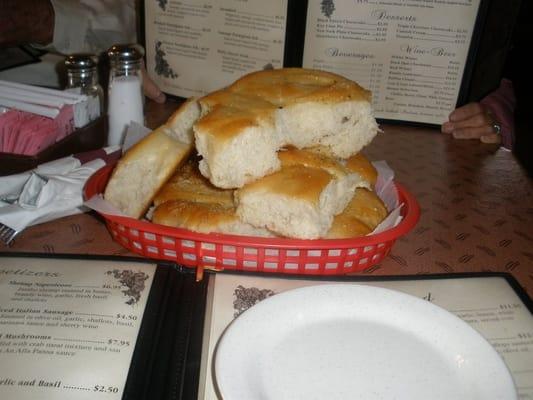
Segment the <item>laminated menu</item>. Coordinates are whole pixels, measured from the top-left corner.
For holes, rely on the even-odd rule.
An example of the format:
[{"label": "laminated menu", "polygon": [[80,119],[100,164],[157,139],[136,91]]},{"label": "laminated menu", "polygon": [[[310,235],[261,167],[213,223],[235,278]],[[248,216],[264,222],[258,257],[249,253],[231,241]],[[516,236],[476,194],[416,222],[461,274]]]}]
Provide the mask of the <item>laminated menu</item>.
[{"label": "laminated menu", "polygon": [[156,264],[144,259],[120,257],[28,255],[6,254],[0,253],[0,399],[69,399],[73,400],[122,399],[192,399],[196,397],[199,369],[201,334],[207,282],[196,282],[194,274],[182,273],[180,266]]},{"label": "laminated menu", "polygon": [[[466,102],[474,91],[479,97],[479,89],[471,86],[472,72],[477,64],[484,62],[477,53],[480,44],[492,35],[509,35],[513,22],[506,20],[483,38],[489,7],[488,0],[422,0],[404,1],[370,0],[345,1],[331,0],[287,0],[272,2],[256,0],[208,0],[201,2],[145,1],[144,23],[148,73],[167,93],[180,97],[198,96],[226,86],[247,73],[267,68],[296,67],[320,69],[340,74],[357,82],[372,92],[375,114],[378,119],[386,121],[402,121],[420,124],[441,125],[455,107]],[[496,89],[499,83],[496,75],[485,78],[484,87]],[[492,59],[502,65],[506,50],[497,47]]]},{"label": "laminated menu", "polygon": [[324,69],[344,75],[356,81],[373,92],[373,107],[377,118],[392,120],[404,120],[423,123],[438,124],[444,123],[458,102],[461,90],[466,91],[468,80],[465,74],[470,52],[481,0],[458,1],[454,0],[393,1],[367,0],[351,2],[310,0],[308,7],[303,66],[311,68]]},{"label": "laminated menu", "polygon": [[283,64],[283,60],[287,11],[287,0],[271,2],[259,0],[233,1],[222,1],[208,0],[200,2],[192,1],[177,2],[162,0],[145,2],[145,42],[148,73],[156,83],[168,93],[182,97],[198,96],[222,87],[248,72],[265,68],[280,68]]},{"label": "laminated menu", "polygon": [[267,298],[289,290],[306,286],[329,284],[341,282],[345,284],[370,285],[394,290],[410,294],[437,305],[446,309],[462,319],[484,336],[504,360],[511,373],[520,399],[528,399],[533,397],[533,388],[531,384],[533,377],[533,317],[530,311],[503,276],[458,275],[440,276],[382,278],[378,277],[345,277],[321,279],[289,279],[269,277],[217,274],[210,282],[207,307],[199,398],[205,400],[218,400],[213,362],[220,339],[233,320],[252,306]]},{"label": "laminated menu", "polygon": [[62,260],[38,258],[10,259],[0,258],[0,398],[21,400],[38,398],[55,399],[121,399],[155,270],[155,265],[107,261]]},{"label": "laminated menu", "polygon": [[120,257],[68,256],[0,254],[0,398],[5,399],[154,399],[207,399],[218,400],[213,365],[217,344],[231,322],[260,301],[295,288],[332,283],[368,285],[404,292],[447,309],[481,333],[501,356],[512,374],[520,399],[533,398],[533,321],[531,300],[509,274],[493,273],[399,276],[302,276],[230,272],[206,273],[203,280],[197,281],[194,269],[146,260]]}]

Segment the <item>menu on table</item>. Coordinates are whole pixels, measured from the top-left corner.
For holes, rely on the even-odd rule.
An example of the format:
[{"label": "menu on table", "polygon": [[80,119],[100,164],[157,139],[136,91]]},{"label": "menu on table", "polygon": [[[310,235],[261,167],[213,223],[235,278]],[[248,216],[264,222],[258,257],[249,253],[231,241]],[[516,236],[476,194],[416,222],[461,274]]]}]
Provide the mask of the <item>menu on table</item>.
[{"label": "menu on table", "polygon": [[303,66],[336,72],[356,81],[366,88],[372,91],[374,112],[377,118],[435,124],[440,124],[446,121],[450,112],[455,108],[460,92],[480,4],[480,0],[434,0],[400,1],[377,0],[333,1],[309,0],[303,61]]},{"label": "menu on table", "polygon": [[153,0],[145,2],[145,39],[147,71],[151,77],[165,92],[184,98],[201,95],[222,88],[248,72],[269,68],[280,68],[283,64],[283,60],[287,13],[287,0],[270,2],[261,0],[223,0],[183,1]]},{"label": "menu on table", "polygon": [[38,398],[83,400],[141,398],[216,399],[212,362],[218,340],[233,319],[261,300],[293,288],[337,282],[379,286],[411,294],[443,307],[460,317],[483,335],[500,354],[512,373],[521,399],[533,398],[533,319],[530,302],[520,295],[515,282],[502,276],[396,277],[287,277],[230,273],[208,273],[201,282],[196,281],[194,270],[174,265],[125,260],[18,257],[3,254],[0,258],[0,398],[21,400]]},{"label": "menu on table", "polygon": [[[347,284],[361,284],[382,287],[407,293],[431,302],[446,309],[461,318],[485,337],[499,353],[507,365],[514,379],[520,399],[533,399],[533,315],[504,277],[454,277],[439,279],[420,279],[382,280],[378,277],[374,280],[357,281],[357,276],[352,276],[353,280],[342,280]],[[265,298],[294,288],[313,285],[331,284],[336,278],[326,278],[326,280],[292,279],[224,274],[216,274],[209,283],[199,390],[199,400],[218,400],[214,382],[212,361],[218,341],[231,321],[247,309]]]},{"label": "menu on table", "polygon": [[9,258],[0,257],[0,398],[21,400],[38,398],[55,399],[121,399],[156,266],[149,264],[116,261],[74,260],[43,258]]}]

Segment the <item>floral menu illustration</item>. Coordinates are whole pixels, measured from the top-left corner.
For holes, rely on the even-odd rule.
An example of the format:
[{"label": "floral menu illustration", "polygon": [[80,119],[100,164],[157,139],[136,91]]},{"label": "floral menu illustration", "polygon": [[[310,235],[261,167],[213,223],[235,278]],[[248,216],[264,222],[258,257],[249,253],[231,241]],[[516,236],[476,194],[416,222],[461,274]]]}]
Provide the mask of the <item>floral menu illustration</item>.
[{"label": "floral menu illustration", "polygon": [[198,1],[146,0],[145,5],[146,67],[152,79],[166,92],[184,98],[201,95],[223,87],[246,73],[267,68],[277,68],[282,67],[286,27],[287,0],[270,2],[258,0],[230,0],[218,1],[210,0]]},{"label": "floral menu illustration", "polygon": [[355,81],[372,92],[373,105],[377,119],[396,120],[435,125],[443,123],[468,90],[470,66],[474,65],[477,40],[477,29],[482,26],[484,15],[482,4],[485,0],[420,0],[406,1],[370,0],[280,0],[276,1],[246,0],[197,1],[147,0],[145,4],[144,26],[148,73],[165,92],[184,98],[202,95],[222,88],[247,73],[268,68],[301,67],[324,70],[337,73]]},{"label": "floral menu illustration", "polygon": [[303,67],[322,69],[338,73],[356,81],[372,92],[374,112],[378,118],[436,124],[445,122],[450,112],[455,108],[460,92],[481,0],[447,0],[393,1],[371,0],[344,1],[334,0],[309,0],[303,61]]},{"label": "floral menu illustration", "polygon": [[[361,282],[345,280],[343,284],[360,284],[376,286],[395,290],[416,296],[446,309],[462,319],[483,335],[504,360],[512,374],[520,399],[528,399],[533,397],[533,388],[530,384],[533,378],[533,316],[517,294],[503,277],[477,277],[463,278],[459,276],[439,279],[417,279],[370,281]],[[205,400],[219,400],[216,389],[216,378],[213,371],[213,360],[216,353],[216,347],[225,330],[235,318],[259,302],[282,292],[304,286],[331,284],[333,280],[287,279],[273,277],[247,276],[227,274],[217,274],[210,282],[206,315],[200,385],[198,398]]]},{"label": "floral menu illustration", "polygon": [[0,398],[5,399],[121,399],[156,265],[114,261],[61,260],[46,258],[2,258],[0,260]]},{"label": "floral menu illustration", "polygon": [[455,314],[481,333],[501,356],[512,374],[521,400],[533,397],[533,318],[528,303],[506,277],[490,275],[423,277],[374,277],[368,280],[361,277],[330,277],[326,278],[265,276],[233,273],[208,274],[198,283],[194,274],[177,266],[163,265],[137,260],[30,257],[4,256],[0,257],[0,398],[21,400],[38,398],[83,400],[160,397],[165,393],[185,393],[174,398],[192,398],[217,400],[216,381],[213,370],[213,362],[219,340],[232,321],[261,301],[297,287],[335,283],[373,285],[407,293],[438,305]]}]

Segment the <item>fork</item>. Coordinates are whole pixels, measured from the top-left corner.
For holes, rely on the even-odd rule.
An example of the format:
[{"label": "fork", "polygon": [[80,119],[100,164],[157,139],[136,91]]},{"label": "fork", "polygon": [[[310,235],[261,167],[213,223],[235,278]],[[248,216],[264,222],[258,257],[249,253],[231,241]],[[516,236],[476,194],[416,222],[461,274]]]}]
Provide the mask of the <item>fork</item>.
[{"label": "fork", "polygon": [[8,226],[4,224],[0,223],[0,241],[7,245],[12,241],[19,232]]}]

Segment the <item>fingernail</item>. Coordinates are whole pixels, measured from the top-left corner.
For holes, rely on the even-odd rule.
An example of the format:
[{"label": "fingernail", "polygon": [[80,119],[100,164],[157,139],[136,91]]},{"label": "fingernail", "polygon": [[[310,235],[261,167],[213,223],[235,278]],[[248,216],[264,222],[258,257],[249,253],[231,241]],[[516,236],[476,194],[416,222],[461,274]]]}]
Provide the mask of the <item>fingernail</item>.
[{"label": "fingernail", "polygon": [[488,134],[490,135],[485,135],[480,137],[480,140],[482,143],[493,144],[501,143],[501,139],[500,135],[494,134]]},{"label": "fingernail", "polygon": [[449,133],[448,134],[453,132],[453,125],[448,122],[442,124],[441,128],[441,132],[445,133]]},{"label": "fingernail", "polygon": [[162,91],[157,97],[155,101],[160,104],[164,103],[166,101],[166,97],[164,93]]}]

